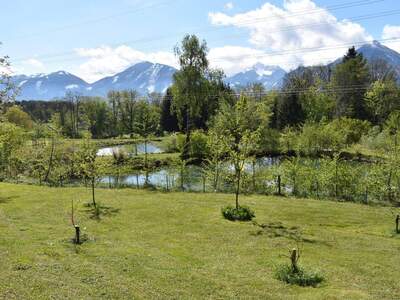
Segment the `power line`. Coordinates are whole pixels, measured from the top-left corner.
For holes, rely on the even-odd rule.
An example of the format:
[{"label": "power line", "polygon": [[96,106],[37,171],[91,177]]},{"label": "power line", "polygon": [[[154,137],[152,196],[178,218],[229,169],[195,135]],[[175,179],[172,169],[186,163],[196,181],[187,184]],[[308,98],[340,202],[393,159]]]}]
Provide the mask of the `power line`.
[{"label": "power line", "polygon": [[[124,44],[134,44],[155,42],[167,38],[171,38],[171,34],[167,36],[163,36],[156,38],[148,38],[125,41],[111,44],[113,46]],[[377,18],[390,15],[400,14],[400,10],[390,11],[385,11],[380,13],[360,16],[353,18],[353,20],[365,20],[370,19]],[[385,1],[385,0],[369,0],[365,1],[357,1],[339,5],[332,6],[329,8],[334,9],[345,8],[374,3]],[[309,26],[314,26],[331,24],[328,22],[321,23],[314,23],[297,25],[289,26],[283,28],[280,30],[271,31],[274,33],[292,30],[299,28],[303,28]],[[51,58],[73,55],[76,51],[68,51],[52,54],[47,54],[35,57],[41,59],[47,60]],[[323,8],[317,8],[319,9],[304,11],[296,15],[296,13],[288,17],[304,15],[306,13],[324,10]],[[267,18],[260,18],[258,19],[253,19],[256,21],[248,22],[245,24],[257,23],[261,20],[265,21]],[[18,58],[13,61],[15,62],[20,62],[29,59],[30,57],[24,58]],[[221,29],[214,27],[204,32],[216,31]],[[83,58],[75,58],[77,61]],[[268,18],[267,20],[269,21],[274,18]],[[351,18],[348,20],[352,20]]]}]

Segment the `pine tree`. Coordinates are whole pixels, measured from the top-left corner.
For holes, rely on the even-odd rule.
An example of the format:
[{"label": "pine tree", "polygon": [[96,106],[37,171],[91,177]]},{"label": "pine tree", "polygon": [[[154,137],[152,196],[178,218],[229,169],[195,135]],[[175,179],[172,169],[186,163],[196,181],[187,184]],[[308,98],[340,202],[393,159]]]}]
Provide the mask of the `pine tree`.
[{"label": "pine tree", "polygon": [[176,113],[172,110],[172,106],[173,96],[172,92],[170,88],[168,88],[166,93],[162,100],[161,105],[160,128],[161,126],[162,131],[173,132],[175,132],[179,131],[179,127],[178,120]]},{"label": "pine tree", "polygon": [[370,82],[370,77],[369,70],[367,63],[362,54],[357,52],[353,46],[344,57],[342,63],[338,64],[334,70],[331,85],[336,101],[336,117],[346,117],[362,119],[368,119],[368,115],[364,98],[364,96]]}]

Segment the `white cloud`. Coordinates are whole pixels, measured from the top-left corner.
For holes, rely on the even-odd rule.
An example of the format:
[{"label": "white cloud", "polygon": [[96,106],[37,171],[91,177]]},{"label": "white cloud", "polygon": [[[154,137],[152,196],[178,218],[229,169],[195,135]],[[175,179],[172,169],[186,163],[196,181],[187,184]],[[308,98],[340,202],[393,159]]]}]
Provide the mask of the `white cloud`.
[{"label": "white cloud", "polygon": [[96,48],[80,48],[75,50],[80,57],[88,58],[88,60],[79,66],[75,73],[82,78],[89,82],[93,82],[106,76],[110,76],[121,71],[134,64],[143,61],[149,61],[155,63],[160,63],[175,66],[177,66],[177,62],[173,53],[159,51],[161,52],[146,53],[139,51],[125,45],[122,45],[114,48],[108,46],[104,46]]},{"label": "white cloud", "polygon": [[231,2],[229,2],[224,5],[225,10],[232,10],[234,8],[234,4]]},{"label": "white cloud", "polygon": [[33,58],[23,61],[23,64],[36,69],[40,69],[40,70],[44,69],[44,64],[40,61],[38,59]]},{"label": "white cloud", "polygon": [[[340,56],[346,51],[345,47],[339,49],[335,46],[360,42],[369,41],[373,39],[361,25],[347,20],[339,20],[327,10],[319,7],[312,0],[285,0],[282,8],[267,2],[259,8],[251,11],[230,16],[220,12],[208,14],[211,23],[217,26],[231,26],[244,29],[249,31],[249,43],[254,47],[253,51],[263,51],[259,54],[253,55],[253,59],[247,58],[249,63],[255,60],[265,63],[278,64],[287,69],[293,68],[300,64],[310,65],[328,62]],[[218,50],[219,53],[227,53],[224,58],[228,61],[232,58],[231,52],[223,51],[231,48],[223,47]],[[309,48],[332,48],[328,50],[315,52],[298,50]],[[240,54],[248,53],[251,48],[241,49],[237,48]],[[280,55],[262,55],[269,52]]]},{"label": "white cloud", "polygon": [[[382,36],[383,39],[395,39],[399,38],[400,40],[400,26],[386,25],[385,25],[383,29]],[[382,43],[398,52],[400,52],[400,41],[386,41]]]}]

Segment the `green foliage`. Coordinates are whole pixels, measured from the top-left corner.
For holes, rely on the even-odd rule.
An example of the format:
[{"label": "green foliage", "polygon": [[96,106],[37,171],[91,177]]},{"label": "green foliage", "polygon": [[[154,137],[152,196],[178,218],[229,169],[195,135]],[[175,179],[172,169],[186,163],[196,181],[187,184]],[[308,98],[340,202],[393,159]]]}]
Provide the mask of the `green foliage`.
[{"label": "green foliage", "polygon": [[201,130],[194,130],[191,135],[190,152],[190,156],[192,159],[199,160],[205,159],[208,155],[209,154],[209,150],[207,146],[207,135]]},{"label": "green foliage", "polygon": [[217,137],[224,146],[228,159],[233,165],[235,171],[236,187],[236,207],[239,208],[238,199],[240,191],[240,180],[247,160],[256,153],[260,145],[260,136],[263,126],[266,126],[270,115],[264,103],[257,102],[253,99],[242,95],[239,100],[234,105],[224,104],[213,121],[211,132],[216,137]]},{"label": "green foliage", "polygon": [[12,171],[13,163],[19,161],[18,152],[24,144],[26,133],[22,128],[15,125],[11,123],[5,122],[0,122],[0,167],[1,171],[12,175]]},{"label": "green foliage", "polygon": [[319,122],[323,120],[330,119],[332,118],[335,106],[335,102],[333,97],[328,93],[321,90],[316,86],[312,86],[303,94],[301,94],[301,105],[305,115],[305,119],[310,122]]},{"label": "green foliage", "polygon": [[370,75],[366,60],[363,58],[362,54],[358,53],[353,46],[348,52],[341,63],[336,66],[333,71],[331,83],[332,91],[333,89],[336,102],[336,116],[341,117],[357,118],[358,119],[364,120],[368,118],[367,106],[364,100],[364,96],[370,81]]},{"label": "green foliage", "polygon": [[295,273],[290,265],[282,265],[277,268],[275,275],[277,279],[284,282],[289,284],[298,285],[304,287],[310,286],[312,287],[316,287],[325,280],[322,274],[315,272],[309,272],[300,267]]},{"label": "green foliage", "polygon": [[255,216],[254,212],[248,207],[246,206],[240,206],[237,208],[232,206],[228,206],[221,209],[221,212],[224,218],[231,221],[251,221]]},{"label": "green foliage", "polygon": [[365,99],[368,110],[371,116],[373,121],[378,124],[382,124],[389,116],[392,112],[400,108],[400,91],[395,81],[391,80],[392,81],[375,81],[365,95]]},{"label": "green foliage", "polygon": [[10,107],[5,114],[5,117],[7,121],[23,128],[27,130],[31,129],[33,127],[33,123],[31,117],[18,106],[14,105],[15,106]]}]

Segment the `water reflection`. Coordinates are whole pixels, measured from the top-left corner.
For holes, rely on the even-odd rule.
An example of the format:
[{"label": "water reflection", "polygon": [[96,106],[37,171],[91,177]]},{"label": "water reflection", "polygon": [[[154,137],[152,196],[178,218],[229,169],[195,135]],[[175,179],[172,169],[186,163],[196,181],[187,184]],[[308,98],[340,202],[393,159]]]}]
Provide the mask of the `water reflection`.
[{"label": "water reflection", "polygon": [[[144,142],[139,144],[134,144],[120,145],[111,147],[107,147],[99,149],[97,153],[97,156],[112,156],[114,151],[122,150],[123,151],[130,155],[144,154],[145,152],[145,146]],[[147,143],[147,153],[150,154],[161,153],[164,151],[158,147],[151,143]]]},{"label": "water reflection", "polygon": [[[183,170],[179,168],[165,168],[149,173],[139,171],[131,174],[121,176],[111,175],[105,176],[100,179],[101,183],[109,186],[110,187],[138,187],[151,186],[158,189],[171,190],[176,190],[193,191],[197,192],[202,191],[212,190],[211,184],[210,180],[205,180],[206,172],[202,167],[193,165],[188,165]],[[256,160],[254,164],[250,163],[246,164],[245,169],[249,174],[253,171],[253,166],[258,171],[280,163],[280,158],[265,157]],[[225,191],[230,191],[233,187],[233,183],[225,182],[220,186],[220,190]],[[233,175],[233,168],[229,163],[221,167],[224,169],[225,174],[229,174]]]}]

